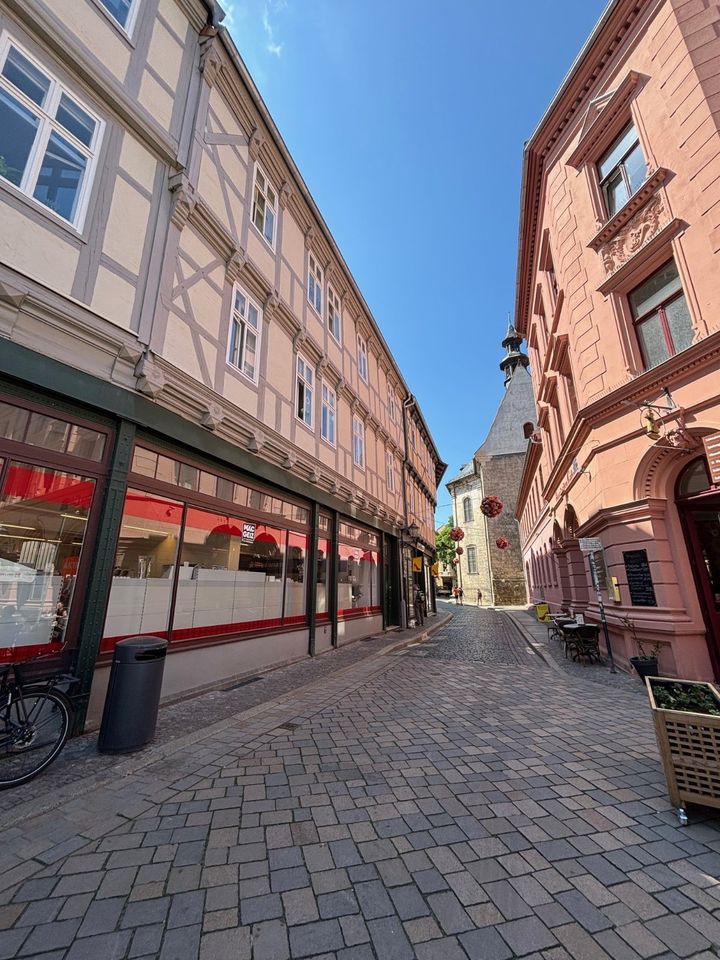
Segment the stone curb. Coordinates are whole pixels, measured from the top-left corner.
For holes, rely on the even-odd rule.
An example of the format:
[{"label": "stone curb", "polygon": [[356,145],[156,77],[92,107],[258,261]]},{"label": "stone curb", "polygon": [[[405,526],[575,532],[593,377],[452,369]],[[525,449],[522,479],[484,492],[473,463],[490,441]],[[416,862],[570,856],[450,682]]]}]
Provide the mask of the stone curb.
[{"label": "stone curb", "polygon": [[548,667],[565,676],[565,673],[552,657],[547,654],[542,643],[536,640],[531,632],[525,624],[518,618],[517,614],[507,611],[503,611],[506,615],[512,624],[522,637],[524,641],[530,648]]},{"label": "stone curb", "polygon": [[[129,777],[154,763],[165,759],[190,746],[221,732],[239,721],[250,721],[262,715],[280,709],[290,701],[296,699],[301,690],[306,692],[318,683],[336,682],[350,672],[363,666],[367,666],[400,649],[409,645],[423,642],[444,627],[452,618],[452,614],[446,614],[421,631],[413,632],[412,636],[406,636],[375,654],[340,669],[329,677],[323,677],[300,688],[234,714],[211,725],[173,739],[161,745],[149,747],[106,768],[97,774],[84,777],[82,783],[84,795],[91,792],[110,782]],[[15,827],[32,818],[47,814],[67,801],[76,797],[76,786],[69,785],[60,789],[50,797],[45,797],[33,803],[25,804],[20,815],[13,811],[0,816],[0,828]],[[338,694],[334,693],[327,698],[318,698],[317,709],[323,709],[329,701],[337,698]],[[372,671],[361,677],[357,685],[361,686],[379,671]],[[381,670],[389,669],[392,663],[388,662]],[[278,723],[273,723],[268,729],[273,729]]]}]

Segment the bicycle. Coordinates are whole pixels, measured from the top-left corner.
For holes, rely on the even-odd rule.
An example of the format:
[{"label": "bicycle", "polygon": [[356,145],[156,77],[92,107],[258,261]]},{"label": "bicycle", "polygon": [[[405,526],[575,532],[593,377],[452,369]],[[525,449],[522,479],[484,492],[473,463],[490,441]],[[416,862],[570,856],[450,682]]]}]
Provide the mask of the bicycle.
[{"label": "bicycle", "polygon": [[61,752],[69,735],[73,711],[69,698],[59,687],[65,685],[70,688],[78,679],[70,675],[59,673],[49,679],[22,681],[19,665],[9,663],[0,677],[0,791],[28,782],[51,764]]}]

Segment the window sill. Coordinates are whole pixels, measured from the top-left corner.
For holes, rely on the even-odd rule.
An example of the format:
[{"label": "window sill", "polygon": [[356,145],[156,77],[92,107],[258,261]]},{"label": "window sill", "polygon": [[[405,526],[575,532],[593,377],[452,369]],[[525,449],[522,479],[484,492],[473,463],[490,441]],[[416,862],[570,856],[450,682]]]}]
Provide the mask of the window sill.
[{"label": "window sill", "polygon": [[315,436],[314,424],[309,424],[305,421],[296,415],[295,416],[295,422],[300,425],[312,435]]},{"label": "window sill", "polygon": [[275,238],[273,238],[273,243],[269,242],[267,238],[263,232],[257,228],[256,224],[251,219],[250,223],[254,231],[263,242],[273,254],[276,254],[276,250],[274,242]]},{"label": "window sill", "polygon": [[325,437],[321,436],[321,442],[328,448],[334,451],[338,450],[337,449],[337,442],[332,442]]},{"label": "window sill", "polygon": [[87,243],[87,240],[79,228],[69,222],[38,201],[24,193],[12,183],[0,177],[0,191],[5,191],[11,197],[48,223],[62,230],[68,237],[76,242]]},{"label": "window sill", "polygon": [[244,383],[251,386],[257,391],[259,387],[258,379],[253,379],[228,360],[226,360],[226,368],[236,376]]},{"label": "window sill", "polygon": [[671,172],[665,168],[659,168],[651,174],[627,202],[607,221],[590,241],[587,246],[597,252],[606,244],[615,237],[620,230],[645,206],[660,186],[670,178]]}]

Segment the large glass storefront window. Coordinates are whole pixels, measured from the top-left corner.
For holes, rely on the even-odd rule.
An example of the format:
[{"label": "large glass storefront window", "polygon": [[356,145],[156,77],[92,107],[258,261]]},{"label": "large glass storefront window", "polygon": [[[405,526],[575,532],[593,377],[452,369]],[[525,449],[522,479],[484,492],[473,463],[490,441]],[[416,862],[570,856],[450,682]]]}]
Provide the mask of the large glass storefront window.
[{"label": "large glass storefront window", "polygon": [[331,542],[330,538],[331,518],[322,514],[318,518],[317,563],[316,608],[316,620],[321,622],[329,620],[329,597],[328,593],[330,578]]},{"label": "large glass storefront window", "polygon": [[344,522],[339,524],[338,551],[338,581],[337,588],[338,616],[380,613],[380,557],[379,542],[377,534]]},{"label": "large glass storefront window", "polygon": [[4,463],[0,461],[0,631],[0,660],[20,659],[57,648],[65,641],[80,559],[95,488],[95,480],[80,475],[21,462]]},{"label": "large glass storefront window", "polygon": [[183,510],[183,504],[169,499],[130,488],[126,496],[105,623],[103,649],[111,649],[115,641],[124,637],[139,635],[167,636]]}]

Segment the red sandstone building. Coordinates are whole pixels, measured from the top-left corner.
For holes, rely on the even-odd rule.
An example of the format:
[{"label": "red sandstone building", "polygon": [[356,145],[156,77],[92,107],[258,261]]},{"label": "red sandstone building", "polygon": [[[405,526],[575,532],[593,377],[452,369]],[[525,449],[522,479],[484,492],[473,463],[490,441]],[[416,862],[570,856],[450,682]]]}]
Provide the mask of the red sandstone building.
[{"label": "red sandstone building", "polygon": [[597,594],[578,538],[600,539],[599,582],[617,658],[622,662],[638,653],[628,617],[640,639],[660,643],[660,667],[665,674],[696,678],[720,677],[720,477],[714,483],[707,453],[720,424],[720,3],[702,0],[612,0],[525,147],[516,310],[518,329],[528,340],[540,430],[529,447],[517,508],[531,598],[598,618]]}]

